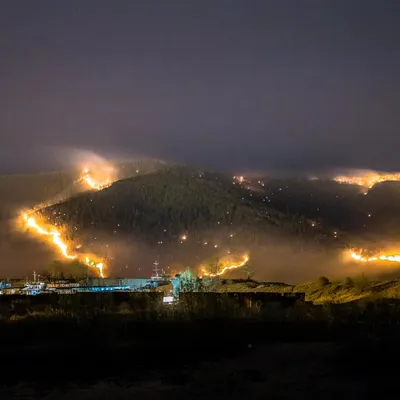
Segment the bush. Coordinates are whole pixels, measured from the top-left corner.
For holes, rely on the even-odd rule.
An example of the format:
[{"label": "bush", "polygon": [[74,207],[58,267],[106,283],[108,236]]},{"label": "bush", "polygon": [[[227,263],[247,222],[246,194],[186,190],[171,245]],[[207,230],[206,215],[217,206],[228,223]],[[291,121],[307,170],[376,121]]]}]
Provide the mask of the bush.
[{"label": "bush", "polygon": [[328,278],[324,276],[320,276],[322,277],[319,277],[317,281],[317,285],[320,287],[324,287],[330,284],[330,282]]},{"label": "bush", "polygon": [[361,277],[355,281],[354,285],[357,291],[361,293],[365,291],[370,285],[370,281],[366,278],[364,274]]},{"label": "bush", "polygon": [[353,288],[354,286],[354,282],[352,278],[348,277],[346,277],[344,281],[344,286],[347,288]]}]

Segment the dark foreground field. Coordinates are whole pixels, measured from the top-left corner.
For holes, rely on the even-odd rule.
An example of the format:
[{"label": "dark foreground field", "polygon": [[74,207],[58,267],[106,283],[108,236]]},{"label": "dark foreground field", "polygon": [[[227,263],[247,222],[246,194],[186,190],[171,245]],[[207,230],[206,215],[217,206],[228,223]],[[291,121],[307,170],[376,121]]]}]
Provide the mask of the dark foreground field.
[{"label": "dark foreground field", "polygon": [[397,387],[400,323],[400,306],[394,300],[354,304],[317,306],[301,303],[288,307],[275,303],[243,310],[231,305],[221,305],[219,310],[199,310],[198,314],[181,306],[174,308],[151,307],[147,310],[134,310],[126,303],[118,307],[78,307],[74,310],[64,308],[14,314],[4,317],[0,325],[2,380],[0,398],[99,399],[148,399],[229,398],[233,399],[282,398],[360,398],[388,393]]}]

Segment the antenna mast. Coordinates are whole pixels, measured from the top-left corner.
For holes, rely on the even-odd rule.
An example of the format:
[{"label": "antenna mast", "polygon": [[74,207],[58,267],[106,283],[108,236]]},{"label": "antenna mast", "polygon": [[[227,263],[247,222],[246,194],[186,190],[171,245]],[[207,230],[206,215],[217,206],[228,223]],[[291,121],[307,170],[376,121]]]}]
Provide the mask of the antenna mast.
[{"label": "antenna mast", "polygon": [[158,267],[159,263],[160,262],[156,261],[152,264],[154,265],[153,272],[153,276],[155,277],[159,277],[159,269]]}]

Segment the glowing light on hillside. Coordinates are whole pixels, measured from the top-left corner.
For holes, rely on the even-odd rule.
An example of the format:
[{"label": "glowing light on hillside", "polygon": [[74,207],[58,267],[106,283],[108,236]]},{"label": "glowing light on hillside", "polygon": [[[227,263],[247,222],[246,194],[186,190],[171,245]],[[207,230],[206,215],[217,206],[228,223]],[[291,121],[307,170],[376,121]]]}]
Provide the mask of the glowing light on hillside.
[{"label": "glowing light on hillside", "polygon": [[[367,189],[370,189],[377,184],[382,182],[393,181],[400,181],[400,173],[381,173],[373,171],[364,171],[354,176],[347,176],[343,175],[339,176],[336,176],[333,180],[339,183],[344,184],[355,185],[363,187]],[[367,194],[367,190],[366,192],[363,194]]]},{"label": "glowing light on hillside", "polygon": [[86,169],[83,170],[81,177],[81,181],[85,182],[91,189],[97,190],[101,190],[108,187],[113,183],[111,179],[108,177],[105,179],[101,181],[96,180],[91,174],[90,170],[86,168]]},{"label": "glowing light on hillside", "polygon": [[377,261],[386,261],[400,263],[400,254],[388,254],[378,253],[374,255],[370,256],[364,256],[365,251],[361,249],[359,250],[354,250],[350,251],[350,256],[353,260],[365,263]]},{"label": "glowing light on hillside", "polygon": [[244,182],[244,177],[242,176],[234,176],[233,179],[240,183],[240,184]]},{"label": "glowing light on hillside", "polygon": [[232,264],[228,262],[223,262],[223,264],[227,264],[228,265],[223,265],[220,270],[216,272],[212,272],[210,271],[205,267],[201,267],[201,272],[202,276],[209,277],[213,277],[220,276],[231,270],[237,269],[242,267],[248,263],[249,257],[248,255],[245,255],[242,261],[237,264]]},{"label": "glowing light on hillside", "polygon": [[[104,278],[104,269],[105,265],[94,257],[82,254],[83,253],[72,254],[69,249],[69,245],[56,228],[56,227],[48,223],[43,223],[37,215],[33,216],[34,212],[42,207],[37,206],[28,213],[24,213],[22,219],[25,226],[38,235],[44,238],[55,246],[63,257],[67,259],[76,259],[89,267],[97,269],[100,276]],[[96,173],[96,179],[87,167],[83,170],[79,178],[75,183],[84,182],[90,188],[94,190],[101,190],[111,185],[115,179],[111,179],[111,177],[116,177],[116,171],[112,165],[101,165]],[[78,244],[74,249],[80,249],[82,245]],[[100,176],[107,176],[103,179],[97,179]]]},{"label": "glowing light on hillside", "polygon": [[[39,219],[29,215],[25,213],[23,216],[23,220],[27,228],[32,228],[34,232],[40,236],[46,237],[59,251],[64,258],[74,260],[72,259],[76,259],[80,261],[90,267],[96,268],[98,271],[100,276],[104,279],[104,271],[103,273],[104,265],[102,262],[96,261],[87,256],[84,256],[80,254],[73,254],[69,251],[69,247],[66,241],[62,237],[59,231],[53,226],[39,222]],[[79,245],[75,248],[79,248],[82,246]]]},{"label": "glowing light on hillside", "polygon": [[103,278],[104,278],[103,269],[103,263],[101,262],[97,262],[93,260],[92,261],[89,257],[85,257],[85,264],[90,267],[96,268],[99,272],[100,277]]},{"label": "glowing light on hillside", "polygon": [[28,227],[32,228],[40,235],[48,236],[50,239],[56,246],[64,257],[70,259],[74,259],[78,256],[69,254],[67,244],[63,241],[59,232],[53,228],[50,230],[48,230],[39,225],[37,221],[32,217],[24,213],[23,218],[26,223]]}]

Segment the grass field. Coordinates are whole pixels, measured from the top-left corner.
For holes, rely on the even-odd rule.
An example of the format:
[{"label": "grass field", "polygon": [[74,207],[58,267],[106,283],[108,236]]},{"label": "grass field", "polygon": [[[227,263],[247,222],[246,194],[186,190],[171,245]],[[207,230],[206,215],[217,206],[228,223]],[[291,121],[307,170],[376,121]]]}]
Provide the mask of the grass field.
[{"label": "grass field", "polygon": [[224,280],[215,290],[219,292],[279,292],[283,293],[298,292],[305,293],[307,301],[311,301],[315,304],[341,304],[360,300],[395,299],[400,299],[400,282],[398,279],[376,280],[370,279],[362,275],[356,277],[330,281],[326,278],[322,277],[311,282],[307,282],[295,285],[291,285],[282,283],[276,283],[239,280]]},{"label": "grass field", "polygon": [[122,398],[195,398],[228,396],[232,398],[260,398],[265,395],[275,398],[301,398],[311,391],[325,398],[333,398],[341,393],[343,398],[359,398],[383,385],[394,385],[396,370],[391,365],[398,355],[397,342],[400,331],[400,302],[392,299],[320,305],[300,302],[290,307],[275,302],[244,308],[230,302],[222,303],[214,309],[203,309],[199,312],[190,312],[186,306],[160,306],[154,302],[137,308],[127,302],[115,303],[108,300],[94,302],[89,306],[48,307],[40,310],[26,309],[3,315],[0,325],[0,340],[4,344],[2,351],[1,398],[46,398]]}]

